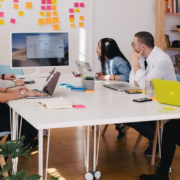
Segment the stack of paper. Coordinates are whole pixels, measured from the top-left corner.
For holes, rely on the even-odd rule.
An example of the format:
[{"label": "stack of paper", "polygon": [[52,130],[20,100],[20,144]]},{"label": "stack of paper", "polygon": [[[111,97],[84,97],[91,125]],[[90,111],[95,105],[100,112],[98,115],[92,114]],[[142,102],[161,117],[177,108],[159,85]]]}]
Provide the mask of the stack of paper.
[{"label": "stack of paper", "polygon": [[58,98],[52,99],[40,99],[39,103],[43,105],[44,106],[45,106],[49,109],[63,109],[72,108],[72,102],[68,101],[62,97]]}]

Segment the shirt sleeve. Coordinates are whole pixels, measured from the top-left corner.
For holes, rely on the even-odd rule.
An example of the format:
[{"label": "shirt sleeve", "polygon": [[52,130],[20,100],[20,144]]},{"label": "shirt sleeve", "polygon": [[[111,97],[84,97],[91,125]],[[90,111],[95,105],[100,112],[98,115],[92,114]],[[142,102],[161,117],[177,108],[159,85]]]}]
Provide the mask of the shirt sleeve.
[{"label": "shirt sleeve", "polygon": [[132,85],[134,85],[135,78],[134,69],[132,67],[129,77],[129,83]]},{"label": "shirt sleeve", "polygon": [[0,87],[3,88],[8,88],[15,87],[15,83],[13,81],[3,80],[0,79]]},{"label": "shirt sleeve", "polygon": [[118,66],[118,70],[120,74],[119,77],[120,75],[120,81],[129,81],[130,68],[128,66],[121,64]]}]

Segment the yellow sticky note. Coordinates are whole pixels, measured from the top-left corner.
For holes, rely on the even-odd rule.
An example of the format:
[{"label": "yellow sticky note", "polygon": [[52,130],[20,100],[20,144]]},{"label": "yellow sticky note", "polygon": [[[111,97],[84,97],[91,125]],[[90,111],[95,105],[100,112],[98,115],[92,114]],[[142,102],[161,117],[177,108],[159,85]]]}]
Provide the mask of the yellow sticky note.
[{"label": "yellow sticky note", "polygon": [[77,26],[74,24],[69,25],[72,27],[70,28],[75,28]]},{"label": "yellow sticky note", "polygon": [[2,2],[4,0],[0,0]]},{"label": "yellow sticky note", "polygon": [[14,9],[19,9],[19,4],[14,4]]},{"label": "yellow sticky note", "polygon": [[71,22],[75,22],[74,18],[69,18],[70,23]]},{"label": "yellow sticky note", "polygon": [[1,9],[1,5],[0,3],[0,7]]},{"label": "yellow sticky note", "polygon": [[45,20],[43,19],[38,19],[38,25],[45,25]]},{"label": "yellow sticky note", "polygon": [[84,23],[82,22],[80,22],[79,25],[79,27],[84,27]]},{"label": "yellow sticky note", "polygon": [[53,25],[53,30],[60,30],[60,29],[59,25]]},{"label": "yellow sticky note", "polygon": [[58,16],[58,15],[57,11],[54,11],[53,14],[53,16]]},{"label": "yellow sticky note", "polygon": [[176,110],[171,107],[166,107],[162,109],[169,110]]},{"label": "yellow sticky note", "polygon": [[26,5],[26,9],[32,9],[33,8],[32,3],[33,2],[27,2]]},{"label": "yellow sticky note", "polygon": [[80,16],[79,19],[82,21],[84,21],[84,16]]},{"label": "yellow sticky note", "polygon": [[76,10],[74,11],[79,13],[80,11],[80,9],[74,9]]},{"label": "yellow sticky note", "polygon": [[23,11],[19,11],[19,16],[24,16],[24,15]]},{"label": "yellow sticky note", "polygon": [[45,12],[40,12],[40,16],[45,16]]},{"label": "yellow sticky note", "polygon": [[52,5],[52,10],[57,10],[57,6]]},{"label": "yellow sticky note", "polygon": [[0,25],[4,25],[4,19],[0,19]]},{"label": "yellow sticky note", "polygon": [[52,0],[52,4],[57,4],[57,0]]},{"label": "yellow sticky note", "polygon": [[46,18],[46,24],[52,24],[52,19],[50,18]]},{"label": "yellow sticky note", "polygon": [[46,12],[46,16],[49,17],[51,17],[51,12]]},{"label": "yellow sticky note", "polygon": [[85,90],[86,93],[94,93],[94,90]]},{"label": "yellow sticky note", "polygon": [[59,18],[57,17],[53,17],[53,23],[59,23]]}]

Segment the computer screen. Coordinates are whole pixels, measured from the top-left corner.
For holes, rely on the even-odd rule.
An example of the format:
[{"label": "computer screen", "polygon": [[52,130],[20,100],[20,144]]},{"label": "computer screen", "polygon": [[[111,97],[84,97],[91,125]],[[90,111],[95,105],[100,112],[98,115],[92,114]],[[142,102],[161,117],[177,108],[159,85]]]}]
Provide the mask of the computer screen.
[{"label": "computer screen", "polygon": [[21,33],[15,32],[17,33],[11,33],[11,60],[12,68],[18,68],[35,67],[58,66],[69,66],[69,48],[68,33],[66,32],[57,32],[47,33],[43,32],[39,33]]}]

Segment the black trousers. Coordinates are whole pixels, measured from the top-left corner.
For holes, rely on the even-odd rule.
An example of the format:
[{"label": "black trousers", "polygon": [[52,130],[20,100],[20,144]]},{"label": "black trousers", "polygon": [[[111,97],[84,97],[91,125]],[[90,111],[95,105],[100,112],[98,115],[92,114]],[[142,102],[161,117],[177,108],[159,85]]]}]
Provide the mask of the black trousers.
[{"label": "black trousers", "polygon": [[172,162],[176,148],[176,145],[180,146],[180,121],[178,120],[172,120],[165,124],[163,133],[162,142],[161,158],[160,167],[161,170],[168,172]]},{"label": "black trousers", "polygon": [[[9,106],[5,103],[0,103],[0,132],[9,131],[10,131],[10,115]],[[21,136],[24,135],[25,135],[24,146],[28,145],[38,134],[38,130],[36,129],[25,120],[23,118],[22,123]],[[7,139],[8,140],[12,139],[11,138],[11,135],[9,135]]]}]

